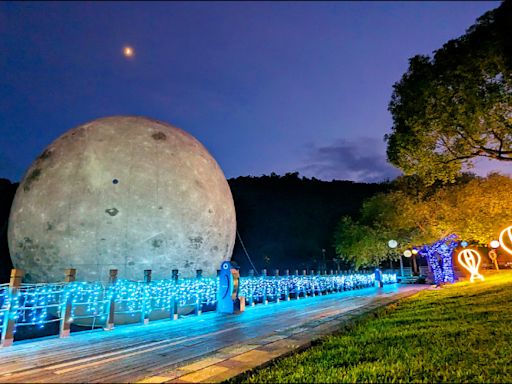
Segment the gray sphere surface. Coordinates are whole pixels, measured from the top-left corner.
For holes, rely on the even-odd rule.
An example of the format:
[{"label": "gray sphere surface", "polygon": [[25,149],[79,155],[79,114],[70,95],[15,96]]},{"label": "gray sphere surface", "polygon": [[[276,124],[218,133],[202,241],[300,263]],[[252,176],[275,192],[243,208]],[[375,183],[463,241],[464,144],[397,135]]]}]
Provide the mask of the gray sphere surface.
[{"label": "gray sphere surface", "polygon": [[162,122],[142,117],[117,116],[99,119],[72,129],[50,144],[29,168],[19,186],[11,210],[8,232],[9,247],[14,266],[25,270],[27,282],[48,282],[63,281],[65,268],[77,268],[77,280],[87,281],[106,280],[110,269],[118,269],[120,278],[142,280],[145,268],[153,271],[153,279],[170,278],[172,269],[178,269],[182,277],[193,277],[197,269],[203,269],[203,276],[214,276],[222,261],[231,259],[236,233],[236,217],[232,195],[224,174],[214,159],[198,141],[186,132]]}]

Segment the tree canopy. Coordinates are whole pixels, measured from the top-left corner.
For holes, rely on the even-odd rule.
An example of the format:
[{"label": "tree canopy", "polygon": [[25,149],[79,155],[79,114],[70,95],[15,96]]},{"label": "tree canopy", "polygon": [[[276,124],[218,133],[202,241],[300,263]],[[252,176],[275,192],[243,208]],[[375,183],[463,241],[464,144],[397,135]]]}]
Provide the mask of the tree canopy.
[{"label": "tree canopy", "polygon": [[340,222],[334,237],[336,250],[343,259],[352,263],[357,267],[377,265],[389,257],[387,250],[387,240],[396,239],[400,245],[399,253],[408,248],[432,243],[453,233],[460,238],[474,244],[485,245],[497,238],[500,230],[504,227],[512,224],[512,201],[509,194],[512,189],[512,178],[497,174],[492,174],[485,178],[463,176],[455,183],[412,194],[398,190],[386,194],[380,193],[370,198],[363,204],[359,219],[355,220],[345,217]]},{"label": "tree canopy", "polygon": [[383,260],[388,257],[387,240],[386,231],[374,226],[362,224],[345,215],[341,220],[335,232],[335,248],[339,257],[343,262],[353,266],[357,269],[368,266],[377,265]]},{"label": "tree canopy", "polygon": [[466,168],[471,168],[476,157],[485,157],[502,161],[512,161],[512,0],[506,0],[497,8],[484,14],[463,36],[449,41],[432,56],[418,55],[410,59],[408,70],[394,86],[394,91],[389,106],[393,119],[392,134],[386,135],[388,160],[403,171],[405,175],[417,174],[430,184],[436,180],[453,181],[457,174]]}]

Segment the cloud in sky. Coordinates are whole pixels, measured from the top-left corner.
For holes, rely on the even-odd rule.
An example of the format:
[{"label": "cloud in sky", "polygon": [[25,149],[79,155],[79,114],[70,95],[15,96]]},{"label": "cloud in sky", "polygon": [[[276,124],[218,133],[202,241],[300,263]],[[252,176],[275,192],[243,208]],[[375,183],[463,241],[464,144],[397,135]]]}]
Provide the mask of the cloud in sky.
[{"label": "cloud in sky", "polygon": [[314,176],[325,180],[340,179],[351,180],[361,182],[379,182],[397,177],[400,173],[396,168],[387,163],[385,154],[384,143],[379,139],[362,137],[353,140],[343,139],[339,139],[329,145],[320,146],[310,145],[308,147],[306,158],[306,165],[299,170],[306,176]]}]

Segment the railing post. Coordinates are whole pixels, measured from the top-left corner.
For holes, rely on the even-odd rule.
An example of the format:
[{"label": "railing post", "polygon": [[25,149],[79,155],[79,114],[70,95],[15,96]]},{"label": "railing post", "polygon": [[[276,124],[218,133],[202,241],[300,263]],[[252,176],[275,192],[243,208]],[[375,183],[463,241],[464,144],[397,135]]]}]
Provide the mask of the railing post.
[{"label": "railing post", "polygon": [[[177,320],[179,316],[178,315],[178,305],[179,303],[177,298],[176,295],[177,290],[175,288],[174,291],[174,295],[172,299],[171,308],[171,317],[173,320]],[[175,287],[176,286],[178,281],[179,271],[178,269],[173,269],[172,272],[172,279],[174,283]]]},{"label": "railing post", "polygon": [[105,330],[111,330],[114,328],[115,318],[115,303],[116,293],[114,288],[117,281],[118,271],[117,269],[109,269],[109,290],[112,289],[113,291],[112,295],[110,298],[108,306],[108,315]]},{"label": "railing post", "polygon": [[12,269],[11,273],[7,299],[9,302],[8,307],[5,312],[2,330],[1,339],[1,346],[6,347],[11,346],[14,340],[14,334],[16,319],[17,305],[15,305],[14,300],[16,300],[19,287],[21,286],[21,282],[24,275],[24,271],[20,269]]},{"label": "railing post", "polygon": [[317,291],[319,296],[326,294],[327,292],[324,293],[322,290],[321,282],[321,278],[325,276],[326,275],[326,271],[324,270],[319,270],[318,273],[318,289]]},{"label": "railing post", "polygon": [[315,275],[315,270],[313,269],[311,270],[310,271],[311,291],[311,296],[314,297],[316,296],[315,287],[314,277]]},{"label": "railing post", "polygon": [[[148,305],[147,300],[151,300],[150,295],[147,295],[147,291],[149,290],[151,281],[152,279],[152,270],[144,270],[144,283],[143,287],[142,308],[142,320],[143,324],[148,324],[150,320],[149,318],[150,314],[150,312],[148,309]],[[150,309],[151,305],[149,305]]]},{"label": "railing post", "polygon": [[321,279],[325,274],[323,270],[318,270],[317,273],[318,280],[317,281],[318,285],[317,283],[318,291],[317,289],[318,295],[322,295],[322,288],[320,283],[321,281]]},{"label": "railing post", "polygon": [[[303,279],[304,282],[302,286],[303,296],[304,297],[306,298],[307,296],[307,290],[305,282],[306,282],[306,279]],[[307,275],[307,270],[305,269],[303,271],[302,269],[302,274],[305,278]]]},{"label": "railing post", "polygon": [[[202,297],[200,293],[199,292],[199,296],[197,298],[195,312],[196,315],[198,316],[202,314]],[[202,277],[202,269],[198,269],[197,271],[196,269],[196,279],[201,279]]]},{"label": "railing post", "polygon": [[338,270],[336,270],[333,275],[333,289],[335,292],[339,292],[340,291],[339,286],[339,277],[337,271]]},{"label": "railing post", "polygon": [[289,285],[290,279],[290,271],[289,269],[285,269],[284,274],[286,276],[285,295],[285,301],[289,301],[290,299]]},{"label": "railing post", "polygon": [[[249,306],[253,306],[255,305],[254,294],[254,290],[250,290],[250,292],[247,292],[248,296],[246,297],[247,303]],[[254,269],[249,269],[249,273],[248,277],[251,279],[254,279],[255,272]],[[251,285],[252,284],[247,285],[250,287]]]},{"label": "railing post", "polygon": [[[279,303],[280,301],[281,292],[277,289],[279,285],[278,286],[278,282],[277,284],[276,291],[276,303]],[[279,277],[279,269],[275,269],[274,271],[274,275],[275,279],[273,280],[277,280]]]},{"label": "railing post", "polygon": [[261,272],[263,284],[263,294],[262,301],[264,305],[266,305],[268,304],[266,284],[267,270],[263,268]]},{"label": "railing post", "polygon": [[329,293],[335,292],[336,282],[334,280],[334,272],[331,268],[329,271],[330,284],[329,285]]},{"label": "railing post", "polygon": [[[72,303],[72,299],[71,295],[66,296],[66,301],[62,309],[61,316],[60,329],[59,336],[62,338],[70,336],[71,317]],[[65,270],[65,283],[67,283],[65,287],[76,280],[76,269],[72,268]]]},{"label": "railing post", "polygon": [[[246,303],[246,305],[253,306],[255,305],[253,297],[253,292],[251,291],[252,292],[247,292]],[[249,269],[248,276],[250,279],[254,278],[254,269]],[[250,284],[249,285],[250,287]]]}]

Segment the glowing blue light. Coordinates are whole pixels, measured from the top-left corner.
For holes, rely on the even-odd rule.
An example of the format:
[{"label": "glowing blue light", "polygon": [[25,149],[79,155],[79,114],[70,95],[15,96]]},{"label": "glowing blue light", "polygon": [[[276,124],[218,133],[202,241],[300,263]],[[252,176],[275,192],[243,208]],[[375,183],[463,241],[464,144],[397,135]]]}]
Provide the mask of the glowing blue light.
[{"label": "glowing blue light", "polygon": [[[15,327],[22,326],[35,325],[39,328],[50,322],[63,321],[68,303],[70,304],[70,317],[66,320],[70,323],[83,318],[97,319],[101,322],[107,322],[111,299],[115,304],[115,313],[146,318],[154,311],[165,311],[172,313],[174,306],[194,306],[200,311],[204,305],[210,306],[217,301],[218,279],[202,277],[193,279],[181,279],[177,281],[173,279],[153,281],[149,283],[119,279],[115,284],[107,285],[97,282],[84,282],[37,284],[23,284],[11,298],[7,284],[0,285],[0,325],[4,326],[4,316],[6,312],[15,320]],[[287,300],[291,295],[297,297],[315,296],[323,293],[343,291],[373,286],[375,282],[375,275],[357,273],[348,275],[282,276],[260,277],[241,277],[240,282],[240,296],[245,296],[251,303],[272,301]],[[396,283],[396,274],[382,274],[383,283]]]},{"label": "glowing blue light", "polygon": [[452,283],[455,281],[455,277],[453,267],[452,255],[454,250],[458,244],[455,240],[457,236],[452,234],[434,243],[423,247],[419,252],[420,255],[426,257],[429,266],[433,274],[435,284],[448,283]]}]

